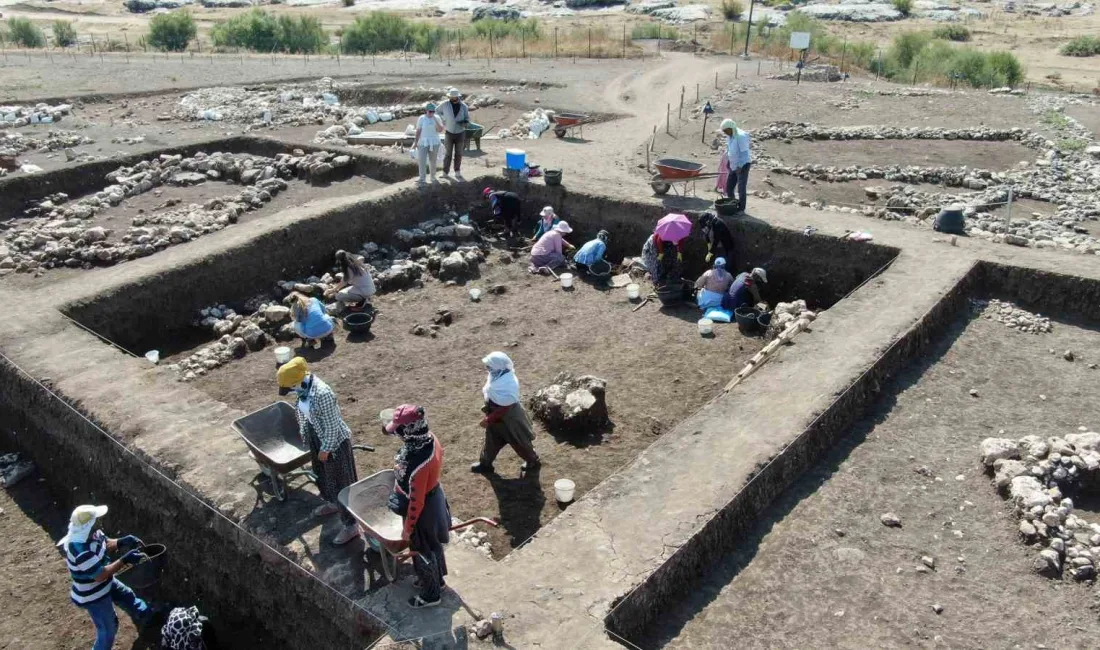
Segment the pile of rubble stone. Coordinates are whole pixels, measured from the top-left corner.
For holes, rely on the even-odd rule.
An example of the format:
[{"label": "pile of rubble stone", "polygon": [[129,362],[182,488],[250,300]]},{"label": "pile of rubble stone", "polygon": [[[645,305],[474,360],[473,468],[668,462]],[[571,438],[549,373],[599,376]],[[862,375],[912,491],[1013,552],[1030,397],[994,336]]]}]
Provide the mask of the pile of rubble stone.
[{"label": "pile of rubble stone", "polygon": [[986,127],[959,129],[948,129],[940,127],[904,127],[873,125],[836,127],[805,123],[777,121],[752,132],[754,141],[763,141],[775,139],[786,141],[801,140],[955,140],[978,141],[1015,141],[1035,149],[1044,149],[1048,142],[1043,136],[1022,128],[998,129]]},{"label": "pile of rubble stone", "polygon": [[[270,291],[247,300],[239,311],[225,305],[214,305],[201,310],[193,325],[220,338],[169,367],[187,382],[252,351],[262,349],[269,341],[290,341],[296,337],[291,321],[291,311],[284,301],[293,292],[316,298],[324,303],[328,315],[341,316],[345,306],[334,299],[343,274],[334,268],[322,275],[277,282]],[[416,228],[399,230],[394,233],[395,247],[389,247],[370,242],[365,242],[357,253],[365,260],[379,294],[422,286],[424,274],[429,274],[440,281],[458,283],[478,276],[480,264],[485,261],[487,249],[481,241],[477,228],[465,218],[452,214],[447,217],[421,222]]]},{"label": "pile of rubble stone", "polygon": [[793,81],[797,79],[801,81],[814,82],[836,82],[841,81],[844,77],[837,66],[828,64],[813,65],[808,65],[803,68],[800,76],[797,70],[769,76],[772,79]]},{"label": "pile of rubble stone", "polygon": [[1009,302],[996,299],[985,300],[971,299],[971,306],[986,319],[1002,322],[1005,326],[1023,333],[1039,334],[1052,332],[1052,323],[1049,318],[1021,309]]},{"label": "pile of rubble stone", "polygon": [[794,322],[803,319],[813,321],[817,315],[814,311],[809,310],[805,300],[800,299],[790,302],[781,302],[777,303],[772,313],[772,318],[766,330],[765,339],[770,341],[775,338]]},{"label": "pile of rubble stone", "polygon": [[0,105],[0,126],[8,126],[19,128],[30,124],[59,122],[65,116],[71,114],[72,104],[61,104],[52,106],[45,103],[39,103],[33,106]]},{"label": "pile of rubble stone", "polygon": [[57,130],[50,130],[38,137],[31,136],[16,132],[4,132],[0,137],[0,154],[17,155],[29,152],[44,153],[77,147],[94,143],[92,139],[73,131]]},{"label": "pile of rubble stone", "polygon": [[518,138],[536,139],[543,133],[548,130],[555,114],[555,110],[537,108],[524,114],[510,127],[500,129],[497,135],[499,139]]},{"label": "pile of rubble stone", "polygon": [[1035,571],[1049,577],[1059,577],[1066,574],[1080,582],[1096,578],[1096,564],[1100,562],[1100,524],[1088,522],[1075,512],[1071,495],[1079,489],[1094,486],[1100,475],[1100,434],[1081,426],[1078,432],[1059,437],[1044,438],[1037,435],[1028,435],[1016,440],[1005,438],[987,438],[980,443],[980,459],[988,471],[993,471],[996,488],[1011,500],[1016,515],[1019,519],[1019,533],[1025,542],[1041,549],[1034,563]]},{"label": "pile of rubble stone", "polygon": [[[0,237],[0,275],[13,271],[27,272],[64,266],[74,268],[113,264],[149,255],[169,246],[189,241],[235,223],[240,215],[263,206],[287,186],[286,180],[296,177],[315,181],[329,176],[335,169],[351,165],[351,158],[328,152],[305,153],[296,149],[292,154],[279,154],[274,158],[232,153],[198,153],[191,157],[164,154],[129,167],[121,167],[107,174],[106,181],[110,184],[102,190],[73,202],[63,193],[53,194],[25,212],[25,216],[8,222],[9,226]],[[111,230],[86,223],[98,213],[133,197],[164,185],[183,186],[217,180],[237,183],[246,186],[234,195],[212,199],[201,205],[180,206],[178,201],[167,201],[152,212],[134,217],[129,228],[116,238]]]}]

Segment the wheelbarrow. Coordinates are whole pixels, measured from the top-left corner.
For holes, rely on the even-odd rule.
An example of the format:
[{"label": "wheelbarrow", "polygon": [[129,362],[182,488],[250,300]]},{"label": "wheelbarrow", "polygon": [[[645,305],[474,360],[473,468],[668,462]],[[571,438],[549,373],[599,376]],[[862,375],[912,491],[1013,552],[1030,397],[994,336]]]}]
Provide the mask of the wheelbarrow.
[{"label": "wheelbarrow", "polygon": [[576,113],[558,113],[553,116],[554,127],[553,128],[555,136],[559,138],[564,138],[567,133],[575,129],[580,129],[580,134],[583,138],[583,125],[592,121],[588,115]]},{"label": "wheelbarrow", "polygon": [[657,171],[651,178],[651,187],[657,195],[665,195],[678,183],[684,183],[685,195],[687,183],[691,183],[694,190],[694,181],[710,178],[717,178],[719,174],[715,173],[703,173],[706,164],[676,159],[667,158],[654,161],[654,166]]},{"label": "wheelbarrow", "polygon": [[[414,557],[415,552],[408,548],[408,542],[403,539],[403,518],[390,510],[388,506],[389,498],[394,486],[395,476],[393,470],[383,470],[342,489],[338,496],[339,503],[349,511],[359,525],[366,543],[364,552],[368,574],[368,588],[373,589],[377,579],[385,578],[385,584],[396,582],[399,564]],[[451,525],[449,531],[456,531],[478,523],[496,527],[499,523],[484,517],[478,517]]]},{"label": "wheelbarrow", "polygon": [[476,147],[479,152],[481,151],[480,141],[484,134],[484,126],[471,122],[466,125],[465,131],[464,150],[470,150],[472,144],[476,143]]},{"label": "wheelbarrow", "polygon": [[[310,451],[307,445],[301,440],[295,408],[286,402],[278,401],[235,420],[231,424],[232,428],[244,441],[249,448],[250,456],[259,466],[262,473],[268,480],[273,494],[281,501],[286,501],[288,482],[297,477],[305,477],[309,481],[316,482],[316,475],[309,469],[302,468],[311,462]],[[353,449],[373,452],[375,448],[365,445],[353,445]]]}]

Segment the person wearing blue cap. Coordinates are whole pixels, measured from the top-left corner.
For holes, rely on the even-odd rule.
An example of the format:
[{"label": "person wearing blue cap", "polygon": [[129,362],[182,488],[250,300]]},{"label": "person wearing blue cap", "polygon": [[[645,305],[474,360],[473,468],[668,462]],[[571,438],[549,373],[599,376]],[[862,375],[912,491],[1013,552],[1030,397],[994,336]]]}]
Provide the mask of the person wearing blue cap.
[{"label": "person wearing blue cap", "polygon": [[734,280],[733,276],[726,270],[726,258],[719,257],[714,260],[713,268],[706,271],[698,278],[695,284],[697,291],[697,304],[699,308],[705,311],[709,309],[721,306],[722,302]]}]

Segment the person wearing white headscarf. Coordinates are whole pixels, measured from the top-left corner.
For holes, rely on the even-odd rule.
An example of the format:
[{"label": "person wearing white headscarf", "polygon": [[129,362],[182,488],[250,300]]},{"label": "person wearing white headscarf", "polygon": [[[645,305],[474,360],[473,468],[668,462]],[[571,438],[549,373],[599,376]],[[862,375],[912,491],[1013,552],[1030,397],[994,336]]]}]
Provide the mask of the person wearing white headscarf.
[{"label": "person wearing white headscarf", "polygon": [[[72,582],[70,597],[73,603],[88,612],[97,631],[93,650],[111,650],[119,623],[113,607],[117,604],[128,614],[139,628],[150,622],[153,612],[149,605],[115,577],[123,568],[144,561],[148,557],[140,550],[143,545],[141,540],[131,535],[116,539],[108,538],[102,530],[96,528],[97,521],[108,513],[108,506],[80,505],[72,512],[67,533],[56,545],[62,548]],[[118,560],[110,561],[107,553],[124,552]]]},{"label": "person wearing white headscarf", "polygon": [[471,466],[471,471],[478,473],[490,473],[494,471],[493,463],[500,451],[506,446],[510,446],[524,461],[521,470],[534,470],[540,466],[540,459],[533,446],[535,435],[530,421],[521,403],[520,385],[516,376],[512,360],[504,353],[499,351],[491,353],[482,359],[488,375],[482,390],[485,404],[482,410],[486,415],[479,424],[485,428],[485,439],[479,460]]}]

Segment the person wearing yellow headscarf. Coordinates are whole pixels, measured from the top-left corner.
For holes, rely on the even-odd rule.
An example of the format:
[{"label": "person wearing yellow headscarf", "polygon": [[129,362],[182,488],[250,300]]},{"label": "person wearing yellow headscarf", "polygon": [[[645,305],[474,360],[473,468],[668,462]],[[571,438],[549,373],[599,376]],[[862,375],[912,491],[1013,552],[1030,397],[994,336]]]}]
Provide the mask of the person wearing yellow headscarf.
[{"label": "person wearing yellow headscarf", "polygon": [[337,502],[340,491],[357,480],[350,429],[343,419],[334,392],[327,384],[310,372],[304,358],[297,356],[277,369],[277,379],[280,396],[294,392],[296,396],[296,410],[300,436],[310,449],[313,469],[322,498],[325,502],[312,511],[319,518],[340,512],[344,527],[333,539],[333,544],[342,545],[359,536],[359,527],[353,516]]}]

